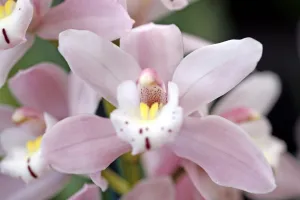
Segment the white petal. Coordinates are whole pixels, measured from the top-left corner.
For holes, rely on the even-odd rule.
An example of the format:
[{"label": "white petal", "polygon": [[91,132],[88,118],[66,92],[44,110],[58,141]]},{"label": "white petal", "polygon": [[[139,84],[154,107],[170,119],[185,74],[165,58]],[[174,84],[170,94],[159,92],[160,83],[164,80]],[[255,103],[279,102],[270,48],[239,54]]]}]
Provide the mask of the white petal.
[{"label": "white petal", "polygon": [[165,144],[173,141],[177,135],[181,127],[183,119],[183,115],[182,108],[178,106],[179,91],[176,84],[170,82],[168,86],[168,102],[159,112],[156,118],[152,120],[142,120],[137,112],[131,112],[127,110],[123,109],[117,109],[111,113],[111,120],[116,130],[118,136],[122,139],[130,143],[133,149],[131,154],[137,154],[145,151],[146,150],[154,149],[160,147]]},{"label": "white petal", "polygon": [[235,88],[227,95],[220,100],[213,109],[213,113],[218,114],[225,112],[233,108],[240,107],[247,107],[255,110],[264,115],[267,115],[274,105],[278,99],[280,95],[281,91],[281,85],[279,77],[275,73],[266,71],[267,72],[257,72],[253,74]]},{"label": "white petal", "polygon": [[139,106],[140,98],[137,87],[136,83],[135,83],[132,81],[124,81],[126,82],[122,82],[118,87],[117,92],[118,107],[124,109],[131,109],[135,108]]},{"label": "white petal", "polygon": [[58,121],[58,120],[49,114],[48,113],[44,113],[44,118],[46,126],[46,131],[44,132],[46,132],[54,126]]},{"label": "white petal", "polygon": [[23,147],[26,145],[27,141],[35,139],[36,138],[25,131],[25,130],[21,128],[14,127],[12,128],[4,129],[0,136],[1,145],[4,151],[8,152],[15,148],[19,147]]},{"label": "white petal", "polygon": [[267,160],[272,167],[276,170],[278,167],[280,158],[282,153],[286,151],[286,144],[281,140],[275,137],[270,137],[269,139],[261,143],[256,143],[261,150],[264,154]]}]

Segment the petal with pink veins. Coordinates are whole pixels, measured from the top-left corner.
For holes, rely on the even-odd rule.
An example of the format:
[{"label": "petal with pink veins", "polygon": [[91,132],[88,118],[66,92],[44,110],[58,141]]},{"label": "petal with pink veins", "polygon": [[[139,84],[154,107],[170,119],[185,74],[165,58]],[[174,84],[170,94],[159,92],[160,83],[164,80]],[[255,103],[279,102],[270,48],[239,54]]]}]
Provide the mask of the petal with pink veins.
[{"label": "petal with pink veins", "polygon": [[247,107],[255,110],[263,115],[267,115],[277,101],[281,92],[281,85],[279,77],[275,73],[266,71],[267,72],[257,72],[253,74],[234,89],[230,92],[217,103],[213,109],[213,113],[218,115],[223,112],[225,112],[233,108],[240,107]]},{"label": "petal with pink veins", "polygon": [[85,174],[94,173],[102,170],[106,168],[116,159],[123,154],[130,151],[130,145],[122,141],[117,137],[109,119],[99,117],[92,115],[77,115],[79,116],[69,117],[59,122],[48,131],[44,136],[42,142],[43,152],[48,162],[55,169],[64,173]]},{"label": "petal with pink veins", "polygon": [[68,92],[69,110],[71,117],[72,115],[81,114],[92,114],[96,112],[99,102],[101,98],[98,93],[77,76],[73,73],[69,73]]},{"label": "petal with pink veins", "polygon": [[34,37],[31,35],[27,35],[27,42],[24,43],[14,47],[14,48],[9,49],[5,50],[0,50],[0,61],[1,59],[0,66],[0,87],[2,87],[6,81],[8,75],[10,71],[17,62],[22,58],[29,48],[33,45],[34,41]]},{"label": "petal with pink veins", "polygon": [[65,1],[51,9],[44,17],[41,24],[38,28],[37,33],[41,38],[54,40],[58,38],[60,32],[70,29],[85,30],[91,31],[108,40],[113,40],[117,39],[127,31],[130,31],[134,22],[129,16],[127,12],[121,4],[116,0],[103,0],[99,1],[91,0],[72,0],[70,1]]},{"label": "petal with pink veins", "polygon": [[70,200],[101,200],[101,197],[99,189],[96,185],[89,184],[85,184],[81,190],[80,190],[75,194],[68,199]]},{"label": "petal with pink veins", "polygon": [[120,39],[120,47],[125,51],[133,56],[138,62],[142,69],[151,68],[155,69],[160,77],[166,82],[171,80],[173,73],[175,69],[183,58],[183,46],[182,37],[181,33],[179,29],[176,25],[158,25],[151,23],[144,25],[140,26],[134,29]]},{"label": "petal with pink veins", "polygon": [[[127,80],[137,80],[141,70],[134,58],[112,43],[89,31],[72,30],[68,30],[61,33],[59,37],[59,50],[66,60],[74,73],[87,83],[102,96],[114,105],[117,105],[116,96],[117,88],[120,83]],[[81,48],[86,46],[90,48]]]},{"label": "petal with pink veins", "polygon": [[300,196],[300,164],[298,160],[291,155],[287,153],[283,154],[280,160],[279,167],[275,172],[277,188],[272,192],[267,194],[262,194],[258,195],[252,194],[248,194],[252,199],[261,200],[276,200],[289,199],[293,198],[298,199]]},{"label": "petal with pink veins", "polygon": [[62,70],[61,68],[54,64],[48,63],[42,63],[34,66],[26,70],[20,72],[9,80],[9,86],[12,92],[20,102],[23,105],[37,109],[37,110],[46,112],[58,119],[61,119],[68,116],[67,95],[67,73]]},{"label": "petal with pink veins", "polygon": [[0,19],[0,28],[1,32],[0,41],[0,48],[1,50],[13,48],[14,47],[25,42],[26,42],[26,33],[32,19],[34,10],[31,0],[18,0],[16,3],[15,8],[13,8],[12,13],[4,18]]},{"label": "petal with pink veins", "polygon": [[193,52],[184,58],[175,71],[173,78],[173,81],[178,85],[180,92],[180,104],[184,109],[186,115],[190,114],[198,109],[202,105],[207,104],[226,93],[234,87],[253,71],[261,57],[262,53],[262,45],[257,41],[251,38],[247,38],[240,40],[231,40],[224,42],[203,47]]},{"label": "petal with pink veins", "polygon": [[175,200],[175,189],[171,179],[167,177],[160,177],[162,178],[157,178],[147,179],[140,182],[134,187],[132,191],[131,191],[121,198],[121,200],[141,200],[139,199],[148,200]]},{"label": "petal with pink veins", "polygon": [[174,152],[179,156],[187,159],[202,167],[208,174],[213,181],[220,185],[239,189],[255,193],[266,193],[272,191],[276,186],[272,170],[263,155],[255,145],[250,140],[249,136],[240,128],[226,119],[216,116],[209,116],[198,119],[196,118],[187,118],[183,126],[182,133],[177,137],[175,142],[171,146]]}]

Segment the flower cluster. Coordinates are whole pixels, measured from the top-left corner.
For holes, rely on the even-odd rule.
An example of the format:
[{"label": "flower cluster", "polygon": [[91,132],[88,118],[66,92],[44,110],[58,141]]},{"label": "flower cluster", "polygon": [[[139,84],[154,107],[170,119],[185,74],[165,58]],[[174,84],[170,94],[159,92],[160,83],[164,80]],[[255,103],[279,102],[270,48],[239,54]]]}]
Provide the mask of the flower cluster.
[{"label": "flower cluster", "polygon": [[[287,150],[285,142],[273,136],[271,124],[266,117],[278,99],[281,91],[280,78],[272,72],[259,72],[254,70],[262,57],[263,45],[253,38],[230,40],[214,44],[182,32],[175,24],[165,25],[152,23],[153,16],[161,15],[154,5],[162,3],[164,10],[180,10],[192,2],[185,0],[66,0],[55,6],[51,0],[0,0],[0,60],[0,86],[4,85],[11,69],[33,45],[35,37],[58,42],[58,50],[69,66],[71,72],[67,72],[57,65],[49,62],[40,63],[20,71],[7,80],[8,87],[19,103],[19,107],[0,105],[0,151],[1,155],[0,170],[0,198],[13,200],[24,199],[48,199],[57,193],[67,184],[72,182],[71,175],[76,175],[91,181],[69,199],[76,200],[98,200],[102,198],[99,188],[104,192],[109,186],[125,200],[155,199],[160,200],[239,200],[245,195],[255,199],[267,199],[300,197],[300,164]],[[101,101],[107,117],[95,115]],[[116,159],[122,163],[119,171],[109,168]],[[120,176],[122,170],[131,173]],[[144,175],[138,172],[142,166]]]}]

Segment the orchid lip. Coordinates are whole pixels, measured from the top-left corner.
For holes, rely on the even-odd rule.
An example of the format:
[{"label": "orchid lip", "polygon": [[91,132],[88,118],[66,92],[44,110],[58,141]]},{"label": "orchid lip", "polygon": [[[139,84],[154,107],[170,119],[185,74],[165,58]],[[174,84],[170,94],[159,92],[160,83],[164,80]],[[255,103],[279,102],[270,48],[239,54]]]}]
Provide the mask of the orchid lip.
[{"label": "orchid lip", "polygon": [[[159,85],[146,85],[148,84],[137,85],[132,81],[119,86],[122,90],[126,91],[130,85],[137,96],[136,104],[132,107],[120,107],[111,113],[111,120],[119,137],[132,145],[132,153],[133,155],[158,148],[164,145],[164,144],[173,142],[175,138],[178,134],[182,124],[183,119],[182,108],[178,106],[178,89],[176,83],[169,82],[168,87],[168,95]],[[124,100],[120,99],[118,100],[122,101]]]},{"label": "orchid lip", "polygon": [[29,140],[26,145],[26,147],[16,147],[10,150],[5,158],[2,160],[0,165],[2,173],[7,174],[11,176],[21,178],[24,182],[28,183],[33,180],[39,178],[45,172],[46,168],[45,162],[41,156],[41,143],[42,135],[34,140]]}]

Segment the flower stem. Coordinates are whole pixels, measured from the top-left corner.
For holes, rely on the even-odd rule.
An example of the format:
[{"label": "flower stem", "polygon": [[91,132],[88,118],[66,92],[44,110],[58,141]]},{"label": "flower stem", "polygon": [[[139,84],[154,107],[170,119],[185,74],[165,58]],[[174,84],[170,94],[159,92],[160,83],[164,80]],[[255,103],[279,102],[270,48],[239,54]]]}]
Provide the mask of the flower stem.
[{"label": "flower stem", "polygon": [[128,193],[130,191],[131,187],[130,183],[118,175],[118,174],[111,170],[111,169],[108,168],[103,171],[102,171],[101,175],[108,181],[110,187],[116,192],[122,195]]},{"label": "flower stem", "polygon": [[53,46],[58,47],[59,45],[58,40],[51,40],[49,41]]},{"label": "flower stem", "polygon": [[134,185],[143,177],[143,173],[142,169],[140,165],[140,155],[132,156],[131,153],[127,153],[123,155],[122,155],[120,159],[120,163],[122,174],[126,180],[128,180],[130,184]]},{"label": "flower stem", "polygon": [[103,99],[103,104],[104,110],[108,117],[109,117],[111,112],[114,110],[115,110],[115,108],[112,104],[107,101],[108,100]]}]

